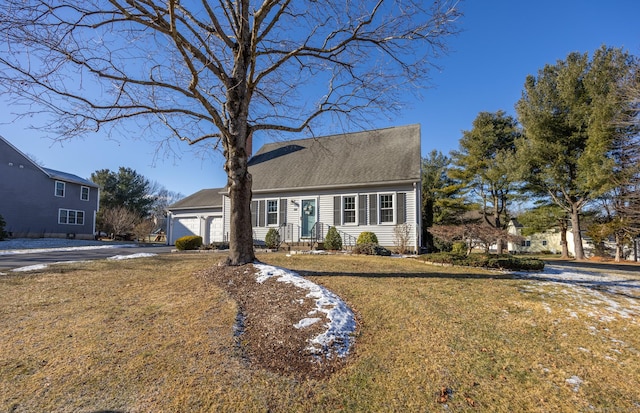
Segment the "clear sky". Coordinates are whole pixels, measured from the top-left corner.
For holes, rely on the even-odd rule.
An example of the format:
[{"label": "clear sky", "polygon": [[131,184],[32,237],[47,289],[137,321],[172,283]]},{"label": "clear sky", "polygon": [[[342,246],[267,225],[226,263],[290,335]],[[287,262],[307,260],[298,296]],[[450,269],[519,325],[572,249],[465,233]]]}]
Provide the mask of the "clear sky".
[{"label": "clear sky", "polygon": [[[602,45],[624,48],[632,54],[640,55],[640,0],[466,0],[460,4],[465,16],[460,21],[461,34],[449,39],[450,54],[435,62],[442,68],[430,74],[432,87],[422,92],[422,99],[416,100],[396,119],[373,122],[374,127],[386,127],[418,123],[422,125],[422,156],[435,149],[447,154],[458,147],[461,131],[470,129],[472,122],[479,112],[505,110],[508,114],[515,115],[514,106],[521,95],[526,75],[535,74],[547,63],[554,63],[574,51],[591,53]],[[44,166],[78,175],[85,178],[98,169],[117,170],[119,166],[131,167],[151,181],[156,181],[170,190],[188,195],[204,188],[222,187],[226,184],[222,153],[198,154],[185,144],[175,144],[176,156],[158,155],[151,137],[107,139],[100,135],[58,143],[53,142],[46,131],[28,129],[29,123],[38,124],[38,118],[26,122],[11,122],[13,108],[5,108],[0,113],[0,135]],[[292,138],[303,138],[303,135],[285,135]],[[262,143],[256,140],[254,150]]]}]

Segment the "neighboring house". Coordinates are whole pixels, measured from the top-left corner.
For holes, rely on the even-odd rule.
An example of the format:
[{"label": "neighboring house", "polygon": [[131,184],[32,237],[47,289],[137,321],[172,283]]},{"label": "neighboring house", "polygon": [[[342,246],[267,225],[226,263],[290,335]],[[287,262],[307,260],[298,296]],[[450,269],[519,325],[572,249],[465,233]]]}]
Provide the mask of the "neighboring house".
[{"label": "neighboring house", "polygon": [[[345,244],[352,244],[361,232],[368,231],[375,233],[381,245],[391,247],[397,244],[396,229],[400,224],[409,229],[407,245],[411,251],[417,251],[420,245],[421,153],[419,124],[377,130],[265,144],[249,161],[249,171],[253,178],[251,211],[255,243],[263,243],[269,228],[275,228],[280,232],[282,241],[292,243],[314,240],[321,241],[329,227],[336,226]],[[224,195],[220,206],[211,194],[219,190],[208,190],[210,199],[206,202],[196,202],[201,191],[169,207],[174,234],[177,220],[186,219],[185,210],[191,211],[191,233],[214,239],[206,224],[197,225],[192,218],[223,217],[222,230],[223,238],[228,238],[230,222],[229,214],[230,202],[223,189],[218,194]],[[177,237],[171,235],[168,243],[173,243]],[[181,222],[179,228],[188,227]]]},{"label": "neighboring house", "polygon": [[92,182],[69,173],[57,171],[39,166],[7,141],[0,136],[0,213],[6,222],[6,230],[11,237],[62,237],[86,239],[93,239],[95,234],[95,220],[99,205],[99,187]]},{"label": "neighboring house", "polygon": [[[518,244],[512,243],[508,243],[508,251],[514,253],[543,253],[548,252],[559,255],[562,251],[561,240],[561,233],[559,228],[553,228],[542,232],[523,237],[524,239]],[[515,219],[511,219],[506,230],[511,234],[522,236],[523,225]],[[594,246],[590,238],[583,234],[582,241],[584,251],[586,256],[590,256],[593,252]],[[570,255],[575,256],[575,247],[572,230],[573,229],[569,228],[566,235],[567,239],[567,248]]]},{"label": "neighboring house", "polygon": [[223,196],[224,188],[216,188],[214,189],[205,189],[197,192],[175,203],[168,207],[169,212],[167,218],[167,242],[171,245],[175,244],[175,240],[188,235],[198,235],[203,237],[203,243],[206,245],[226,241],[226,235],[223,225]]}]

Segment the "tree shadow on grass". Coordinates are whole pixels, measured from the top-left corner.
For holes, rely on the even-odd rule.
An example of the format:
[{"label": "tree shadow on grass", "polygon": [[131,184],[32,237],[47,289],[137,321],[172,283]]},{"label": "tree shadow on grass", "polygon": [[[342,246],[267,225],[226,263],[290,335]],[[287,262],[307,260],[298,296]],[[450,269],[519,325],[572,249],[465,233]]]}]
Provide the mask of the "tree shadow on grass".
[{"label": "tree shadow on grass", "polygon": [[415,272],[401,272],[393,273],[389,272],[383,273],[369,273],[349,272],[339,271],[341,272],[321,271],[296,270],[297,273],[306,277],[321,277],[326,276],[331,277],[335,276],[340,277],[377,278],[409,278],[438,279],[485,279],[489,280],[502,279],[516,279],[517,277],[512,273],[505,272],[485,273],[474,273],[472,272],[459,274],[443,272],[428,272],[423,273]]},{"label": "tree shadow on grass", "polygon": [[573,279],[559,276],[563,270],[552,269],[541,272],[522,272],[515,271],[511,272],[479,273],[470,268],[468,273],[428,272],[420,273],[416,272],[376,273],[333,271],[313,271],[301,270],[296,272],[301,275],[307,277],[353,277],[377,279],[375,278],[422,279],[497,280],[528,280],[536,282],[545,282],[573,286],[577,286],[604,293],[640,301],[640,279],[627,278],[622,275],[613,276],[597,272],[572,269],[567,271],[574,272],[595,278],[589,279]]}]

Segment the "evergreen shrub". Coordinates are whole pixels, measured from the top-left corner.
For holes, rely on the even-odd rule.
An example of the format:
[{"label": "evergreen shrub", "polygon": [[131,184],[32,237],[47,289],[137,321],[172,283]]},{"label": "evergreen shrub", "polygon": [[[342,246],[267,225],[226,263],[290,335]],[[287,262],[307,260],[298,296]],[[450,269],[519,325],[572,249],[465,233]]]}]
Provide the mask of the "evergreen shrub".
[{"label": "evergreen shrub", "polygon": [[325,237],[324,242],[324,248],[328,250],[342,250],[342,241],[341,237],[336,228],[332,226],[329,229]]},{"label": "evergreen shrub", "polygon": [[195,250],[199,248],[203,245],[203,240],[201,236],[190,235],[192,236],[185,236],[180,238],[175,241],[175,248],[181,251],[186,250]]},{"label": "evergreen shrub", "polygon": [[378,239],[375,233],[365,231],[360,234],[356,242],[357,245],[366,244],[371,244],[378,245]]},{"label": "evergreen shrub", "polygon": [[518,257],[509,255],[479,254],[462,255],[451,253],[435,253],[421,256],[423,260],[431,262],[464,266],[492,269],[519,271],[540,271],[544,269],[544,261],[535,258],[523,257]]},{"label": "evergreen shrub", "polygon": [[463,241],[457,241],[452,244],[452,248],[451,251],[453,254],[462,255],[467,255],[467,244]]},{"label": "evergreen shrub", "polygon": [[275,249],[279,248],[280,244],[280,235],[276,229],[274,228],[270,228],[267,233],[265,237],[265,244],[267,248],[271,249]]}]

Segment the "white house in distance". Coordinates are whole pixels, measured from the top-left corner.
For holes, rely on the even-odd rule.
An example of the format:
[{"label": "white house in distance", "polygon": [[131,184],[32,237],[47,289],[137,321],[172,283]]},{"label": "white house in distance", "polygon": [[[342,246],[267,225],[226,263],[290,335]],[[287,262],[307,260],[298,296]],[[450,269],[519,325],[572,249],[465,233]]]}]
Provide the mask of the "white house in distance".
[{"label": "white house in distance", "polygon": [[[252,218],[255,242],[261,244],[270,228],[276,228],[286,244],[322,239],[329,227],[336,226],[346,245],[351,244],[364,231],[375,232],[381,246],[396,246],[396,228],[401,225],[409,229],[408,248],[417,252],[420,245],[421,153],[419,124],[375,130],[265,144],[249,161],[249,170],[253,178]],[[183,235],[201,235],[204,243],[222,242],[228,240],[230,221],[229,214],[230,202],[224,188],[202,190],[170,206],[167,230],[167,240],[170,245]]]},{"label": "white house in distance", "polygon": [[[554,228],[543,232],[534,234],[527,236],[519,244],[508,242],[508,251],[514,253],[540,253],[549,252],[553,254],[558,254],[562,252],[561,239],[561,234],[559,228]],[[506,230],[511,234],[522,236],[522,231],[523,225],[515,219],[511,219]],[[569,228],[566,235],[567,239],[567,248],[570,255],[575,256],[575,247],[572,230],[573,229]],[[583,235],[582,241],[585,254],[589,257],[593,252],[594,246],[590,238]]]}]

